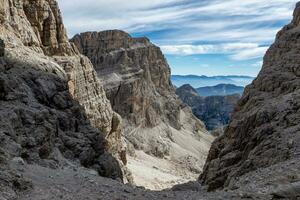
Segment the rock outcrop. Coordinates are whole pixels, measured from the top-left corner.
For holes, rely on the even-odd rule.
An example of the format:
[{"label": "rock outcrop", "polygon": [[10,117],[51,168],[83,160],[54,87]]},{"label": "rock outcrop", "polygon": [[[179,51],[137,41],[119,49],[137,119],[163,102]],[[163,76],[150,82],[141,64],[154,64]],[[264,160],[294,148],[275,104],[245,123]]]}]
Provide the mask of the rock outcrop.
[{"label": "rock outcrop", "polygon": [[[60,167],[74,162],[75,165],[88,167],[97,170],[100,175],[120,179],[127,177],[125,169],[119,161],[122,154],[121,119],[112,109],[93,67],[88,58],[81,55],[76,48],[69,43],[65,31],[59,9],[55,0],[6,0],[0,2],[0,43],[1,47],[0,54],[0,138],[2,161],[9,164],[12,159],[21,159],[28,163],[54,168]],[[11,177],[8,171],[1,171],[3,177]],[[110,155],[115,155],[116,159]]]},{"label": "rock outcrop", "polygon": [[230,116],[234,109],[234,108],[241,96],[238,94],[223,96],[213,96],[203,97],[199,95],[196,89],[189,85],[184,85],[176,90],[176,94],[179,96],[182,101],[191,107],[194,115],[204,122],[208,130],[218,129],[228,124],[230,120]]},{"label": "rock outcrop", "polygon": [[[125,125],[125,135],[129,147],[133,145],[135,150],[141,150],[151,155],[161,158],[170,156],[173,161],[186,163],[187,157],[191,156],[201,163],[213,139],[206,131],[204,125],[192,113],[190,109],[182,103],[180,99],[176,96],[174,88],[170,81],[170,69],[163,54],[159,48],[151,43],[147,38],[133,38],[125,32],[117,30],[97,32],[89,32],[76,35],[71,41],[76,45],[80,52],[90,58],[101,80],[114,111],[121,115]],[[192,143],[191,148],[187,147],[183,142]],[[201,170],[201,165],[196,169]],[[131,155],[134,155],[134,151],[131,151]]]},{"label": "rock outcrop", "polygon": [[226,187],[233,188],[238,188],[247,182],[253,193],[259,187],[261,191],[268,191],[273,185],[288,184],[299,181],[300,168],[298,167],[300,162],[300,86],[300,58],[299,38],[300,32],[300,3],[298,3],[294,13],[294,18],[291,23],[283,28],[277,35],[275,42],[266,53],[262,70],[252,84],[247,87],[232,117],[232,119],[223,136],[217,139],[213,144],[208,157],[203,173],[200,178],[201,182],[209,186],[209,190],[213,190]]},{"label": "rock outcrop", "polygon": [[[162,122],[168,123],[173,127],[179,130],[181,126],[179,118],[180,114],[180,103],[174,94],[173,86],[170,82],[170,70],[162,53],[159,48],[150,43],[149,39],[143,38],[132,38],[124,31],[110,31],[89,33],[85,33],[75,36],[71,41],[78,47],[79,51],[88,57],[94,65],[99,77],[103,82],[107,95],[111,102],[114,110],[120,114],[127,122],[135,127],[137,126],[153,128]],[[169,100],[169,105],[165,104],[166,100]]]},{"label": "rock outcrop", "polygon": [[66,72],[70,94],[84,107],[91,123],[105,134],[109,134],[112,129],[112,119],[114,115],[109,102],[105,96],[105,91],[98,80],[92,65],[88,59],[80,54],[68,41],[57,4],[56,0],[49,0],[29,1],[31,0],[16,1],[10,0],[3,3],[1,14],[4,13],[3,20],[3,26],[1,32],[3,38],[6,42],[8,47],[17,47],[22,45],[38,53],[51,57],[52,61],[58,64]]},{"label": "rock outcrop", "polygon": [[[101,175],[113,178],[122,178],[123,174],[117,160],[107,153],[107,142],[104,134],[93,128],[87,118],[83,108],[72,97],[69,93],[67,82],[60,71],[48,72],[40,69],[41,66],[54,67],[53,70],[57,67],[46,60],[34,60],[34,64],[27,63],[32,61],[32,54],[26,56],[22,53],[22,59],[17,58],[16,52],[8,50],[5,54],[4,58],[1,58],[0,77],[1,86],[0,97],[0,132],[1,146],[0,150],[4,157],[2,162],[8,162],[15,159],[21,159],[28,163],[33,163],[52,168],[57,168],[65,166],[68,160],[77,163],[82,166],[93,168]],[[0,172],[5,175],[7,171]]]}]

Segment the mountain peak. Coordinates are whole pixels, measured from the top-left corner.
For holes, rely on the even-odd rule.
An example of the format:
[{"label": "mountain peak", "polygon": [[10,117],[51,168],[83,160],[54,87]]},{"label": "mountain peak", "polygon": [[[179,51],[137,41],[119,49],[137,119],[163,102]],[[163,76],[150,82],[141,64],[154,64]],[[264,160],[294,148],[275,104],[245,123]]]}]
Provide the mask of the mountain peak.
[{"label": "mountain peak", "polygon": [[177,89],[180,90],[184,90],[193,92],[197,93],[196,89],[194,88],[189,84],[185,84],[183,85]]},{"label": "mountain peak", "polygon": [[[205,159],[202,159],[208,151],[208,147],[214,138],[206,130],[204,124],[193,115],[189,107],[185,106],[176,95],[174,88],[170,81],[170,68],[160,48],[150,43],[146,38],[118,37],[119,32],[109,31],[107,32],[98,32],[92,39],[89,34],[84,33],[71,39],[81,52],[90,58],[104,86],[107,96],[111,103],[114,110],[121,115],[122,119],[126,122],[124,135],[127,142],[127,146],[131,147],[131,155],[142,155],[136,152],[142,151],[145,156],[139,156],[135,158],[140,161],[139,166],[142,168],[147,167],[144,157],[146,156],[155,160],[164,158],[168,164],[176,163],[178,175],[174,176],[178,179],[188,181],[185,174],[193,174],[193,171],[200,171]],[[145,178],[144,173],[139,173],[134,166],[130,166],[133,174],[140,181],[146,179],[148,183],[137,182],[137,184],[146,186],[152,189],[158,189],[165,188],[162,178],[154,175]],[[188,159],[197,160],[197,164],[191,168]],[[174,175],[169,173],[167,169],[160,172],[167,176]],[[185,143],[192,143],[190,147],[186,146]],[[206,138],[206,140],[199,140],[200,137]],[[197,92],[189,86],[194,92],[197,96]],[[185,156],[180,156],[183,151]],[[193,155],[196,150],[197,156]],[[174,138],[180,138],[180,141]]]},{"label": "mountain peak", "polygon": [[[92,49],[97,49],[102,51],[102,52],[106,51],[107,52],[118,51],[122,49],[126,49],[141,48],[150,46],[154,46],[150,41],[148,38],[144,37],[138,38],[134,38],[124,31],[118,30],[106,30],[108,31],[92,32],[86,32],[75,35],[70,41],[74,43],[81,52],[83,52],[84,46],[88,46]],[[85,49],[85,54],[89,53],[87,49]]]}]

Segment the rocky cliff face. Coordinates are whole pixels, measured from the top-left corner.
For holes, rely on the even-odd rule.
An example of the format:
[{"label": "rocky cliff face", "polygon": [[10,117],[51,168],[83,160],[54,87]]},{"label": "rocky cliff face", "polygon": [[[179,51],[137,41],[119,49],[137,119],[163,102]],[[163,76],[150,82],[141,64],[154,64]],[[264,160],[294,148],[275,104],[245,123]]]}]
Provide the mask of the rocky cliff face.
[{"label": "rocky cliff face", "polygon": [[[114,113],[90,61],[79,53],[68,41],[57,4],[55,0],[41,0],[37,1],[25,0],[8,0],[0,2],[0,36],[1,40],[0,83],[0,122],[1,152],[4,162],[8,163],[15,159],[22,159],[31,164],[37,164],[48,167],[60,167],[70,162],[78,162],[83,166],[96,169],[100,175],[123,179],[124,169],[119,167],[121,163],[111,156],[109,152],[115,155],[118,160],[122,153],[121,128],[121,119],[118,114]],[[10,178],[5,170],[3,175]]]},{"label": "rocky cliff face", "polygon": [[3,13],[3,25],[1,33],[3,38],[6,42],[8,47],[23,46],[52,58],[53,62],[57,63],[65,72],[67,76],[69,89],[71,95],[80,102],[85,109],[91,123],[106,134],[109,134],[112,129],[112,119],[114,115],[108,100],[103,89],[98,80],[92,65],[86,57],[80,55],[77,51],[68,41],[57,4],[56,0],[25,1],[14,1],[13,0],[3,2],[1,13]]},{"label": "rocky cliff face", "polygon": [[[123,31],[113,30],[114,31],[94,32],[88,32],[77,35],[71,40],[78,48],[80,52],[89,57],[94,66],[103,85],[114,110],[121,115],[125,123],[125,136],[128,142],[129,146],[133,145],[136,150],[141,150],[151,155],[161,158],[170,156],[173,161],[187,163],[186,158],[190,156],[201,163],[208,149],[213,138],[206,133],[204,126],[201,122],[194,117],[190,109],[182,103],[176,95],[173,87],[170,81],[170,69],[162,52],[146,38],[133,38]],[[192,140],[195,149],[186,147],[183,141],[187,142]],[[201,170],[201,165],[196,167],[197,171]],[[130,155],[134,155],[133,150]]]},{"label": "rocky cliff face", "polygon": [[184,85],[176,90],[176,94],[180,97],[181,100],[192,108],[194,115],[204,122],[208,130],[212,130],[220,128],[228,124],[230,120],[230,116],[234,109],[234,108],[241,96],[238,94],[223,96],[213,96],[205,97],[199,96],[197,90],[192,87],[193,86],[188,85]]},{"label": "rocky cliff face", "polygon": [[[69,162],[73,162],[80,166],[88,167],[97,170],[100,175],[118,179],[124,177],[118,162],[107,151],[107,142],[104,134],[93,128],[86,116],[84,109],[72,97],[69,93],[67,82],[62,72],[58,70],[54,64],[45,59],[35,60],[32,64],[32,53],[28,55],[21,54],[22,58],[18,57],[13,51],[7,50],[4,57],[1,58],[0,77],[1,86],[0,93],[0,119],[0,143],[1,167],[6,168],[5,165],[14,162],[25,162],[31,164],[37,164],[45,167],[56,168],[67,167]],[[0,184],[0,194],[6,194],[5,187],[12,183],[18,185],[13,187],[16,193],[29,188],[30,182],[23,179],[15,174],[13,170],[1,170],[1,175],[6,182]],[[51,73],[40,69],[44,66],[51,70]],[[55,75],[52,70],[57,70]]]},{"label": "rocky cliff face", "polygon": [[[150,43],[149,39],[143,38],[131,38],[127,33],[120,31],[107,31],[103,32],[85,33],[76,36],[71,40],[78,48],[80,52],[89,57],[94,65],[99,77],[103,82],[107,95],[111,102],[114,110],[120,114],[129,123],[135,126],[149,127],[151,128],[156,126],[163,121],[170,124],[176,129],[180,129],[181,125],[179,121],[180,102],[175,97],[173,88],[170,82],[170,70],[164,57],[159,48]],[[166,105],[166,100],[169,100],[170,105]]]},{"label": "rocky cliff face", "polygon": [[[264,66],[259,76],[246,90],[241,101],[225,134],[216,141],[210,151],[205,168],[200,180],[209,187],[209,190],[226,187],[227,189],[209,193],[198,183],[190,183],[160,192],[153,192],[139,188],[133,188],[112,180],[97,176],[98,173],[106,177],[121,178],[123,174],[118,162],[108,152],[119,147],[111,147],[114,136],[118,142],[119,118],[109,108],[104,106],[108,112],[102,112],[99,105],[110,105],[102,102],[108,102],[98,86],[100,84],[88,60],[82,56],[66,41],[58,39],[63,26],[59,26],[59,13],[54,1],[48,0],[9,0],[0,2],[0,159],[0,199],[72,199],[76,200],[87,199],[189,199],[269,199],[273,197],[287,199],[295,199],[299,198],[300,178],[299,98],[299,56],[300,4],[298,3],[291,23],[278,33],[276,41],[269,50],[265,58]],[[180,130],[169,127],[168,137],[177,145],[196,147],[194,137],[186,141],[189,131],[182,133],[190,123],[194,124],[190,117],[184,117],[188,110],[180,111],[181,120],[187,120]],[[200,140],[204,140],[205,135],[199,134]],[[46,22],[36,25],[41,19]],[[184,149],[180,148],[174,153],[178,153]],[[94,168],[96,171],[80,167]],[[43,29],[50,23],[50,28]],[[144,169],[143,176],[148,175]],[[51,39],[45,39],[47,34]],[[102,103],[96,103],[100,98]],[[98,119],[108,119],[103,121]]]},{"label": "rocky cliff face", "polygon": [[[238,188],[247,181],[253,181],[251,188],[258,187],[259,182],[266,182],[259,188],[266,191],[271,187],[282,182],[290,183],[299,181],[299,168],[294,165],[299,165],[300,149],[300,120],[299,116],[300,100],[300,89],[299,91],[300,80],[299,76],[300,72],[299,65],[300,61],[299,57],[300,53],[299,45],[300,23],[300,3],[298,3],[294,13],[294,18],[291,23],[283,28],[277,35],[275,43],[271,46],[264,58],[264,62],[262,70],[252,84],[247,87],[227,129],[225,131],[225,135],[217,139],[214,143],[210,151],[204,171],[200,178],[201,182],[208,185],[210,190],[226,187],[233,187]],[[256,181],[253,180],[255,176]]]}]

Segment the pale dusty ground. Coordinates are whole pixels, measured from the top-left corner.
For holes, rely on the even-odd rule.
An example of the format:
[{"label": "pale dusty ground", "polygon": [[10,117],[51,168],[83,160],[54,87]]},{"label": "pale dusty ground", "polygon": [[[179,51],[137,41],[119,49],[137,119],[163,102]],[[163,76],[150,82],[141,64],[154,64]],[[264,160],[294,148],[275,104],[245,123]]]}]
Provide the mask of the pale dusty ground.
[{"label": "pale dusty ground", "polygon": [[[166,124],[162,123],[152,128],[144,128],[138,127],[133,129],[127,133],[127,138],[138,147],[135,151],[135,156],[128,157],[128,168],[132,173],[136,186],[142,186],[148,189],[155,190],[160,190],[170,188],[174,185],[196,180],[199,175],[202,171],[207,155],[214,137],[204,129],[197,131],[199,132],[193,131],[195,121],[188,110],[181,110],[180,119],[182,126],[181,130],[177,130]],[[162,149],[168,149],[163,154],[163,158],[157,157],[151,153],[155,148]]]},{"label": "pale dusty ground", "polygon": [[148,189],[155,190],[159,190],[163,189],[170,188],[175,185],[187,182],[187,181],[196,180],[199,175],[195,173],[191,173],[178,164],[171,161],[167,159],[162,159],[152,156],[148,155],[142,151],[136,151],[137,157],[129,157],[128,162],[128,167],[133,173],[133,177],[135,182],[137,186],[142,186]]},{"label": "pale dusty ground", "polygon": [[[131,132],[135,138],[139,139],[139,144],[143,145],[146,150],[150,146],[155,146],[156,140],[168,147],[170,153],[163,158],[159,158],[152,155],[148,154],[141,150],[135,150],[136,156],[129,156],[128,161],[128,168],[132,173],[136,186],[142,186],[148,189],[155,190],[160,190],[170,188],[174,185],[196,180],[202,171],[210,145],[214,138],[209,134],[204,132],[200,132],[197,134],[193,134],[188,128],[184,127],[179,131],[171,127],[162,124],[158,126],[150,129],[140,129],[138,128]],[[189,123],[183,123],[186,125]],[[170,131],[165,131],[167,129]]]}]

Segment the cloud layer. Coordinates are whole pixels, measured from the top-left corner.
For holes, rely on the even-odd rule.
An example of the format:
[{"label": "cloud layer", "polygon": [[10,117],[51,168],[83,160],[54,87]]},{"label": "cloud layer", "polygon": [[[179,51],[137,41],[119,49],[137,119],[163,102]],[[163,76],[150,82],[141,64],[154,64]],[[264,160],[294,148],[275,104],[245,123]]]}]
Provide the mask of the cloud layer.
[{"label": "cloud layer", "polygon": [[228,55],[232,60],[250,59],[262,57],[266,50],[268,45],[272,43],[276,33],[282,25],[286,23],[291,19],[292,11],[297,0],[197,0],[130,0],[126,1],[120,0],[57,0],[59,1],[70,36],[74,35],[75,33],[94,30],[99,31],[109,29],[122,29],[136,35],[147,35],[157,44],[163,47],[164,52],[168,54],[182,55],[219,53]]},{"label": "cloud layer", "polygon": [[226,44],[206,45],[165,45],[161,46],[162,50],[167,54],[176,55],[184,55],[205,54],[227,54],[234,60],[243,60],[259,58],[263,55],[264,55],[268,47],[261,47],[257,45],[259,44],[253,43],[230,43]]}]

